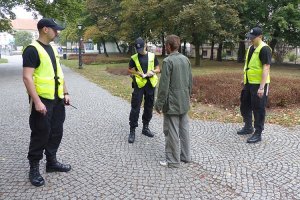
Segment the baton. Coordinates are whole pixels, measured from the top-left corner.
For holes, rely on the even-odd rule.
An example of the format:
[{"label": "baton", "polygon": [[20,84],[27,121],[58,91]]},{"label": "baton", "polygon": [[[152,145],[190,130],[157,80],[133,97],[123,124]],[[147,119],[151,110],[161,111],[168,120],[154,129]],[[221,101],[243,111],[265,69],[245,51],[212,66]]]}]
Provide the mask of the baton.
[{"label": "baton", "polygon": [[78,108],[74,106],[71,104],[67,104],[70,106],[76,109]]},{"label": "baton", "polygon": [[68,105],[76,109],[78,108],[74,106],[68,102],[67,103],[64,99],[64,104],[67,105]]}]

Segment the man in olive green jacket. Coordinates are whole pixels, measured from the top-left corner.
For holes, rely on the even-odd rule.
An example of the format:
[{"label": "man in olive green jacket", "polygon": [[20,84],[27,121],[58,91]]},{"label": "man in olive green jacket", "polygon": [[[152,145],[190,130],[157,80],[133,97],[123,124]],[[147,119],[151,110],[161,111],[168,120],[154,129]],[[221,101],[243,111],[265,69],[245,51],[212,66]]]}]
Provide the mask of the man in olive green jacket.
[{"label": "man in olive green jacket", "polygon": [[161,161],[159,165],[171,167],[180,167],[180,161],[185,162],[191,162],[190,150],[189,123],[188,113],[190,106],[190,99],[192,87],[192,80],[191,65],[189,59],[177,51],[179,50],[180,44],[180,38],[175,35],[169,35],[166,39],[166,49],[169,56],[163,60],[162,71],[158,90],[158,94],[154,109],[159,113],[163,112],[164,116],[163,129],[165,136],[165,141],[166,145],[165,147],[166,161]]}]

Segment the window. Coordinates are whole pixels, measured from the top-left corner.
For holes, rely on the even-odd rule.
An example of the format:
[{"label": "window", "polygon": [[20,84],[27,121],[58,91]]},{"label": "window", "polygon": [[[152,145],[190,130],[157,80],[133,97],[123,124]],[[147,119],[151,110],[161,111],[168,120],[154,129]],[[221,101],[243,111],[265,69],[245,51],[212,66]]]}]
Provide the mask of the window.
[{"label": "window", "polygon": [[88,50],[94,50],[94,44],[92,42],[88,42],[86,43],[85,44],[85,49]]},{"label": "window", "polygon": [[202,56],[205,57],[207,57],[207,50],[203,50],[202,52]]}]

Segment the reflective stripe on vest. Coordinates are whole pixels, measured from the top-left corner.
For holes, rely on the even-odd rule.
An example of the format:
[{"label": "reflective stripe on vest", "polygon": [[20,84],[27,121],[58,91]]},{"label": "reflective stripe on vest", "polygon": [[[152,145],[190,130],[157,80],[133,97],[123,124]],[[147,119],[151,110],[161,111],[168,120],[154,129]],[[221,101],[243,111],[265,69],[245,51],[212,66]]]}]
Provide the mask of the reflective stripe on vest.
[{"label": "reflective stripe on vest", "polygon": [[[256,49],[255,49],[249,62],[248,64],[248,60],[249,51],[251,47],[251,46],[249,47],[247,51],[245,64],[244,67],[244,84],[246,84],[247,82],[247,77],[248,79],[248,83],[252,84],[260,84],[261,80],[262,80],[263,66],[260,60],[259,55],[261,50],[264,46],[268,46],[270,48],[266,43],[262,42],[261,43]],[[266,83],[270,83],[270,76],[269,73],[267,79]],[[247,69],[248,67],[248,71]]]},{"label": "reflective stripe on vest", "polygon": [[[150,52],[148,52],[148,66],[147,73],[154,69],[155,66],[154,65],[155,63],[154,62],[155,54]],[[138,75],[135,75],[136,82],[139,88],[141,88],[145,86],[147,82],[147,78],[143,78]],[[131,57],[133,61],[134,61],[137,68],[139,72],[143,73],[143,72],[142,68],[138,59],[138,54],[136,54]],[[156,74],[149,78],[152,86],[155,87],[157,85],[158,79],[157,75]]]},{"label": "reflective stripe on vest", "polygon": [[[37,93],[39,96],[47,99],[51,99],[51,100],[55,99],[55,75],[51,59],[50,57],[44,48],[36,41],[29,45],[34,46],[37,50],[40,60],[40,65],[35,69],[33,74],[33,78]],[[56,49],[51,46],[53,50],[55,56],[57,68],[57,75],[59,84],[58,87],[58,97],[62,99],[64,98],[63,91],[64,80],[64,76],[60,65],[59,56],[56,50]]]}]

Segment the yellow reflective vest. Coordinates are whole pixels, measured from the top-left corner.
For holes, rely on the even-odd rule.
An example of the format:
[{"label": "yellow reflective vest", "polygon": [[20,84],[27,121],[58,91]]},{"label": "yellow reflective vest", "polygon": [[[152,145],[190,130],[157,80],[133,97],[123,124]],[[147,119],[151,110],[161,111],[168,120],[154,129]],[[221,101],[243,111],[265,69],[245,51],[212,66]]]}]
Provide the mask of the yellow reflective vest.
[{"label": "yellow reflective vest", "polygon": [[[148,52],[148,66],[147,73],[154,69],[155,65],[154,61],[155,55],[154,53]],[[147,82],[147,78],[143,78],[138,75],[135,75],[135,79],[139,89],[145,86]],[[142,68],[138,59],[138,53],[131,56],[131,57],[133,61],[134,61],[137,68],[139,72],[143,73],[143,72]],[[153,88],[154,87],[157,85],[158,79],[157,75],[156,74],[149,78],[149,79]]]},{"label": "yellow reflective vest", "polygon": [[[248,60],[249,51],[251,47],[251,46],[249,47],[247,51],[245,64],[244,69],[244,84],[246,84],[247,82],[247,77],[248,79],[248,83],[252,84],[260,84],[262,77],[263,70],[263,66],[260,60],[259,55],[261,50],[264,46],[268,46],[270,48],[266,43],[262,42],[261,43],[256,49],[255,49],[249,62],[248,64]],[[270,76],[269,73],[267,79],[266,83],[270,83]]]},{"label": "yellow reflective vest", "polygon": [[[33,76],[34,84],[36,88],[37,94],[41,97],[52,100],[56,99],[55,98],[55,74],[52,63],[50,57],[44,48],[36,41],[29,45],[36,47],[40,60],[40,64],[34,71]],[[64,80],[64,76],[60,65],[59,56],[56,50],[56,49],[51,46],[54,52],[57,68],[57,75],[59,84],[58,87],[58,97],[62,99],[64,98],[63,91]]]}]

